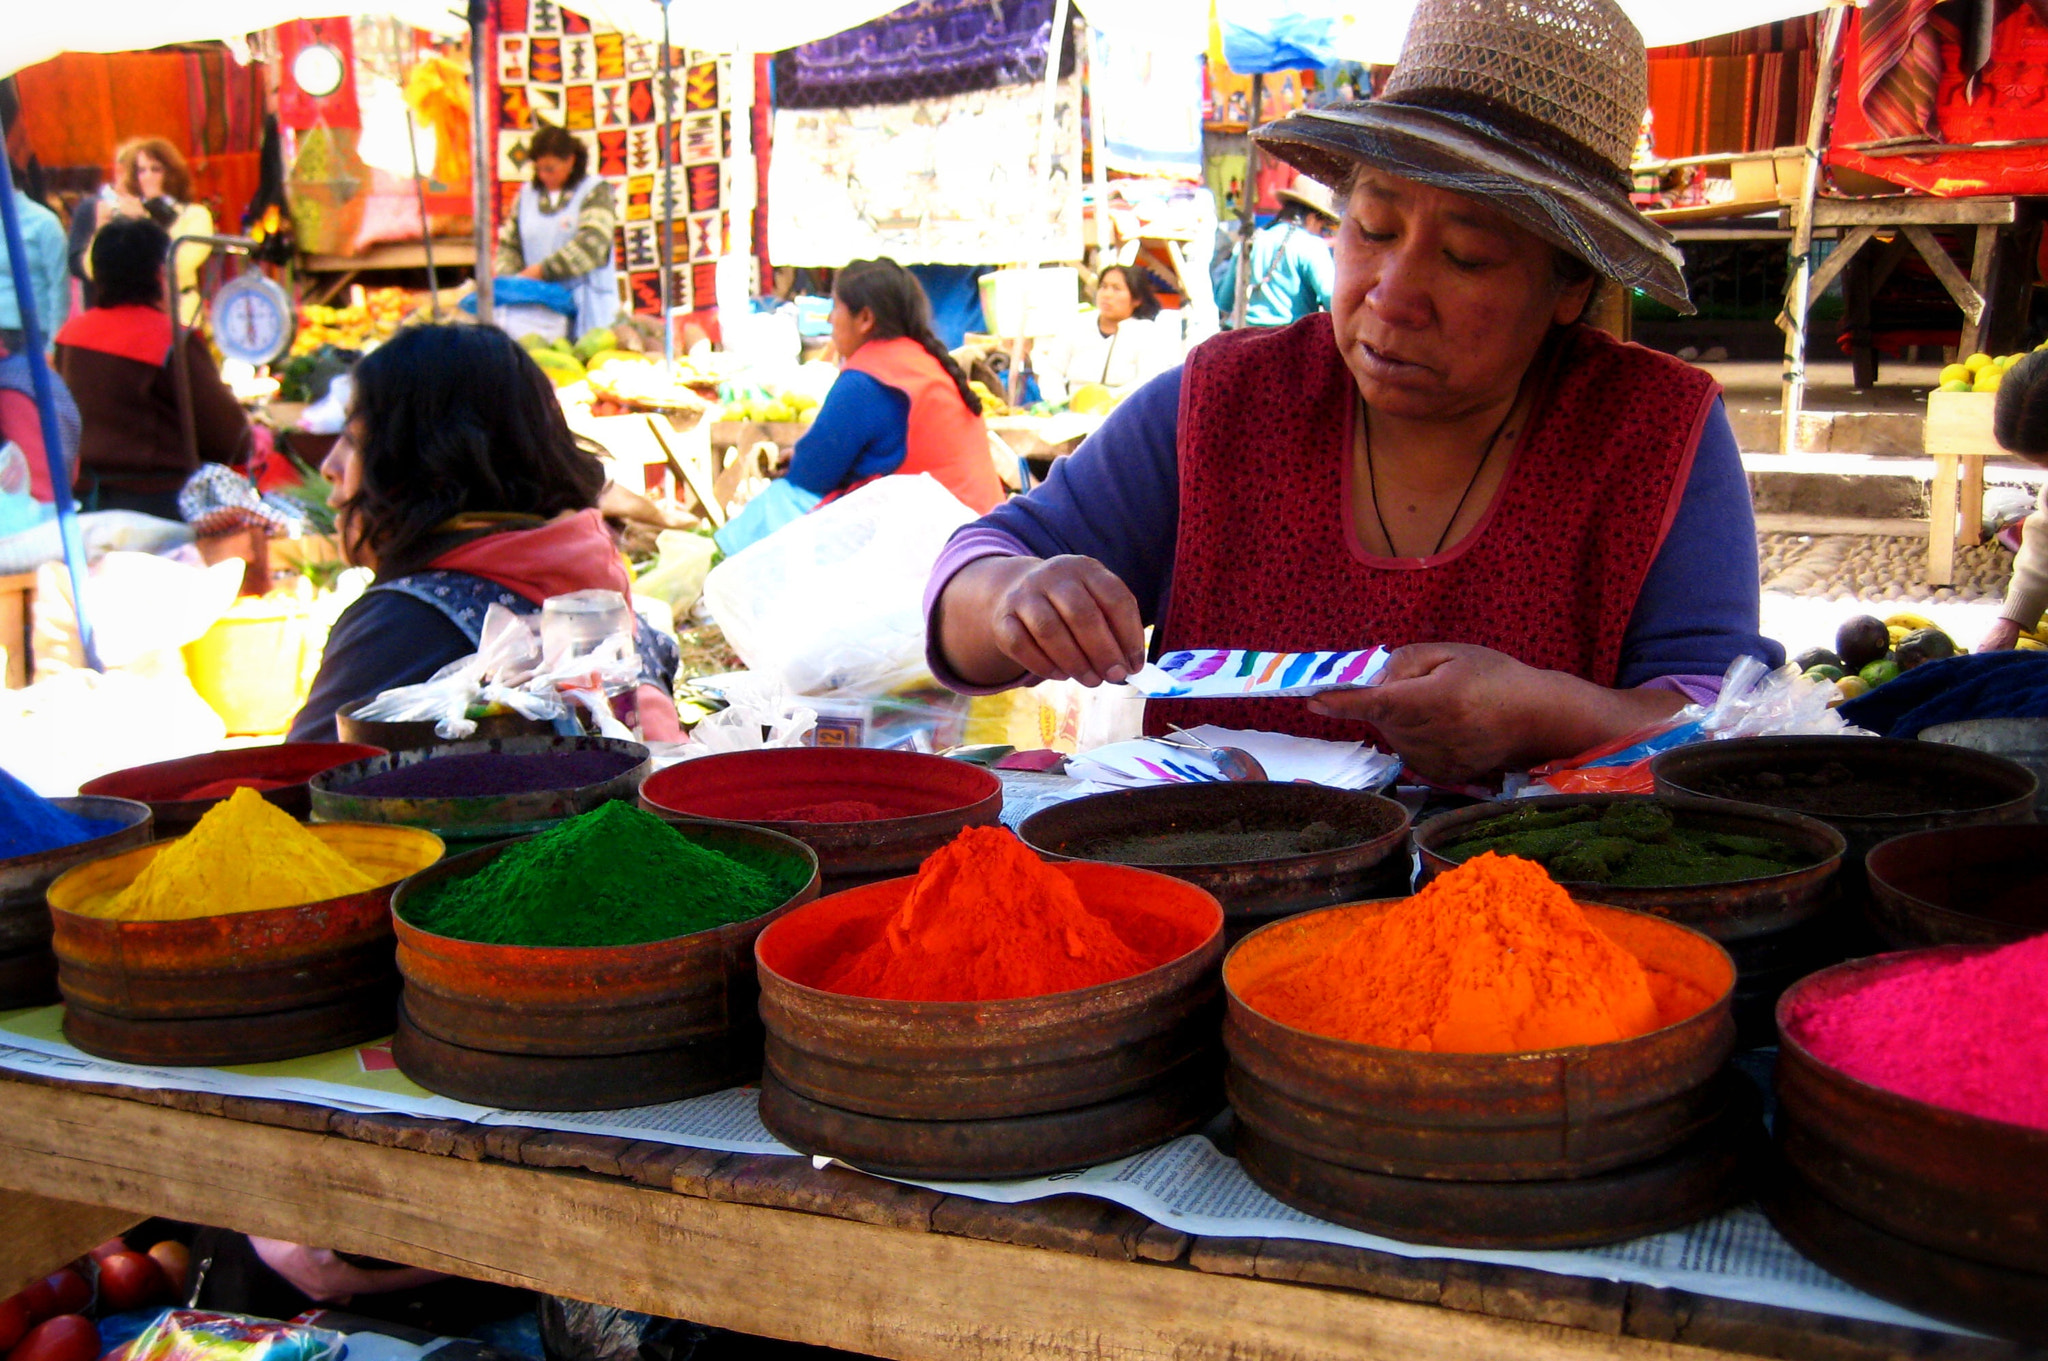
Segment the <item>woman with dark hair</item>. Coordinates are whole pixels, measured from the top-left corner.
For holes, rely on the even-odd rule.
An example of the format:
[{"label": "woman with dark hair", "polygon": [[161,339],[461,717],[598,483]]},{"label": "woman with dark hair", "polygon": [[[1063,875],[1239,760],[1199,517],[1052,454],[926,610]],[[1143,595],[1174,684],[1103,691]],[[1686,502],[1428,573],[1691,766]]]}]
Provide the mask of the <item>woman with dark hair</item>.
[{"label": "woman with dark hair", "polygon": [[[330,635],[319,675],[292,728],[292,740],[335,740],[334,712],[351,702],[428,678],[442,666],[476,651],[486,610],[494,602],[523,615],[537,612],[547,598],[584,589],[609,589],[631,600],[631,580],[596,506],[605,478],[597,459],[577,444],[544,373],[510,337],[491,327],[421,326],[404,330],[355,366],[352,414],[324,464],[344,558],[377,574],[366,593],[342,613]],[[636,706],[643,736],[671,741],[681,735],[669,690],[676,665],[674,644],[641,625],[639,638],[643,669]]]},{"label": "woman with dark hair", "polygon": [[1098,279],[1094,312],[1077,317],[1075,323],[1048,340],[1032,361],[1043,399],[1057,403],[1068,399],[1074,390],[1086,384],[1100,385],[1119,395],[1180,362],[1182,356],[1176,312],[1161,319],[1161,306],[1146,271],[1119,263],[1105,268]]},{"label": "woman with dark hair", "polygon": [[960,367],[933,332],[928,300],[915,276],[889,258],[851,261],[835,278],[830,322],[841,371],[807,432],[795,446],[789,472],[715,536],[726,553],[734,553],[830,499],[883,475],[928,473],[970,509],[984,514],[1004,499],[977,399]]},{"label": "woman with dark hair", "polygon": [[[93,215],[99,229],[116,220],[147,218],[162,227],[171,238],[212,235],[215,227],[209,209],[191,201],[194,180],[185,161],[174,145],[162,137],[143,137],[124,142],[115,152],[115,176],[111,183],[103,187]],[[177,266],[181,318],[187,326],[197,325],[203,307],[198,287],[199,273],[212,247],[194,245],[180,249]],[[96,283],[96,267],[89,248],[84,252],[85,278]]]},{"label": "woman with dark hair", "polygon": [[149,217],[116,216],[94,238],[91,255],[97,285],[94,306],[70,320],[56,336],[55,364],[76,400],[83,420],[77,489],[89,510],[130,510],[178,521],[177,492],[201,463],[244,463],[252,444],[248,418],[222,380],[202,335],[189,330],[183,337],[195,447],[188,451],[182,432],[170,317],[164,306],[164,270],[169,234]]},{"label": "woman with dark hair", "polygon": [[612,247],[617,219],[612,187],[605,181],[587,173],[589,151],[583,142],[563,128],[542,124],[527,147],[534,169],[533,178],[519,193],[514,211],[506,216],[500,235],[494,271],[499,275],[560,285],[567,290],[574,308],[573,336],[614,323],[618,313],[619,299]]}]

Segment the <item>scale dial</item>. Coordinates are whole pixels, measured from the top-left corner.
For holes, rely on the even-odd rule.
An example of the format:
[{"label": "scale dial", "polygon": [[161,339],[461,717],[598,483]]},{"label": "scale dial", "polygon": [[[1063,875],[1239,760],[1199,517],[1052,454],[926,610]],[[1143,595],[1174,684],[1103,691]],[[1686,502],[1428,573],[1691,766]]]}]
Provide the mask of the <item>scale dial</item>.
[{"label": "scale dial", "polygon": [[290,349],[297,326],[296,311],[286,290],[267,277],[253,273],[240,276],[223,287],[213,300],[211,316],[215,340],[226,356],[256,366],[274,362]]}]

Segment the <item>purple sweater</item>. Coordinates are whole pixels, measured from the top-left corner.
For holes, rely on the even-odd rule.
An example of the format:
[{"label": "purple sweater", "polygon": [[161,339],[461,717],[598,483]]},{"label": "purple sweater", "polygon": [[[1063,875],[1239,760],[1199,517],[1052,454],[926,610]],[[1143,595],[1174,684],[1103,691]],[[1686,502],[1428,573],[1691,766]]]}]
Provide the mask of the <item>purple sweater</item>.
[{"label": "purple sweater", "polygon": [[[1150,381],[1126,399],[1073,455],[1057,461],[1049,478],[1027,496],[1012,499],[954,536],[934,566],[925,597],[927,624],[945,584],[964,566],[983,557],[1083,555],[1100,560],[1132,590],[1148,626],[1163,618],[1171,588],[1179,505],[1177,439],[1181,370],[1177,368]],[[1748,485],[1725,409],[1718,398],[1708,418],[1674,522],[1646,576],[1623,638],[1618,685],[1675,689],[1695,701],[1711,700],[1729,663],[1746,653],[1774,667],[1784,662],[1783,647],[1759,633],[1759,584],[1754,519]],[[934,676],[953,689],[981,693],[950,673],[936,652],[936,630],[928,627],[928,659]]]}]

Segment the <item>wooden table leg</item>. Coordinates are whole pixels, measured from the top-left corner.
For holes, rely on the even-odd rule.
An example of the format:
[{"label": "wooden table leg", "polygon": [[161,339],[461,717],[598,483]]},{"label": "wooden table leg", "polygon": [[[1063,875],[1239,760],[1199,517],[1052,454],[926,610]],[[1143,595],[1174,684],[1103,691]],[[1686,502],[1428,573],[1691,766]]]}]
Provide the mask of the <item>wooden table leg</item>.
[{"label": "wooden table leg", "polygon": [[1985,455],[1963,455],[1961,477],[1959,542],[1966,545],[1976,545],[1983,542],[1983,525],[1984,475]]},{"label": "wooden table leg", "polygon": [[1931,490],[1929,517],[1928,585],[1945,586],[1953,584],[1954,558],[1958,506],[1957,455],[1937,453],[1933,457],[1936,468]]}]

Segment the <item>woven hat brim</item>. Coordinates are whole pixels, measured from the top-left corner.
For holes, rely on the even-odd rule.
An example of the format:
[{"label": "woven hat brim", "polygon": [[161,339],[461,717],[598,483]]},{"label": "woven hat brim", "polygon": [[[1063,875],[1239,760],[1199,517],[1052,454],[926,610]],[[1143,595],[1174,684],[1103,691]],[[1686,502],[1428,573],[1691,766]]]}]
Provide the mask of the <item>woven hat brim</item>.
[{"label": "woven hat brim", "polygon": [[1684,314],[1693,313],[1677,246],[1667,231],[1640,215],[1619,185],[1593,176],[1493,132],[1477,119],[1383,100],[1295,113],[1252,132],[1260,148],[1333,188],[1359,162],[1417,181],[1480,199],[1544,239],[1582,259],[1609,280],[1644,292]]}]

